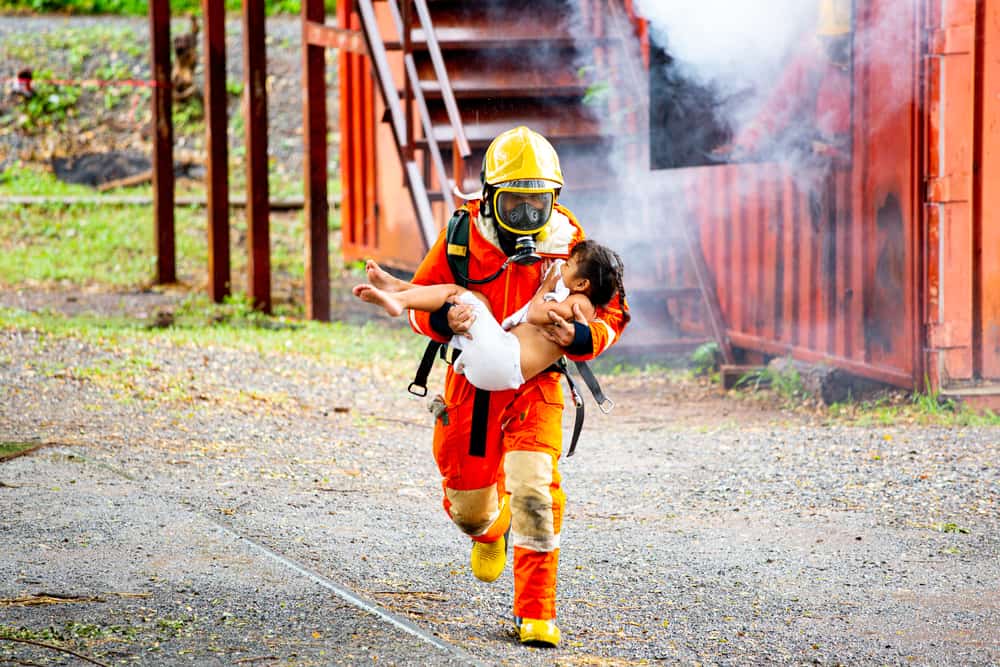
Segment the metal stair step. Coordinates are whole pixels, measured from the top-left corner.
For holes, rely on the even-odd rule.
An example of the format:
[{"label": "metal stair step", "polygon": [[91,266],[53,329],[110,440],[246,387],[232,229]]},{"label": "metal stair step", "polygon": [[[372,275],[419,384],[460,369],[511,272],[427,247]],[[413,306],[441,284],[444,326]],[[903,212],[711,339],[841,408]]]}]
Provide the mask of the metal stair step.
[{"label": "metal stair step", "polygon": [[[499,47],[521,49],[526,57],[531,57],[532,51],[539,53],[554,46],[568,47],[617,42],[616,37],[594,37],[573,29],[571,22],[572,13],[559,3],[504,3],[465,2],[431,6],[431,16],[436,38],[443,50],[473,46],[480,48]],[[411,44],[414,49],[426,49],[427,38],[423,28],[418,26],[411,32]],[[401,45],[394,34],[393,39],[385,42],[388,49],[400,49]],[[530,23],[526,23],[525,16],[530,16]]]},{"label": "metal stair step", "polygon": [[[472,51],[452,51],[447,54],[447,66],[450,83],[456,97],[460,99],[492,97],[583,97],[591,83],[577,68],[564,64],[573,61],[576,51],[571,49],[556,50],[542,67],[525,68],[516,51],[504,49],[491,49]],[[441,89],[429,57],[422,53],[416,59],[418,74],[422,82],[421,88],[427,98],[437,98],[441,96]]]},{"label": "metal stair step", "polygon": [[[589,142],[599,141],[606,135],[601,123],[580,106],[547,105],[527,100],[523,103],[511,104],[496,103],[487,105],[468,103],[463,105],[460,111],[465,132],[471,146],[484,148],[500,133],[519,125],[525,125],[540,133],[554,143]],[[450,145],[454,138],[454,133],[443,108],[431,109],[435,140],[442,146]]]}]

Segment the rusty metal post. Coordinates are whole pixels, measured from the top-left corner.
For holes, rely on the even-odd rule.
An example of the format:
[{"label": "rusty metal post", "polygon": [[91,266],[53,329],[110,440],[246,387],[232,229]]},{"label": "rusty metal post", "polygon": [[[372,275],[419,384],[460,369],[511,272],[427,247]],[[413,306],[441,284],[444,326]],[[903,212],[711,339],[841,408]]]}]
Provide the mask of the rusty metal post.
[{"label": "rusty metal post", "polygon": [[152,70],[155,84],[152,90],[152,123],[154,130],[152,163],[153,167],[154,230],[157,256],[156,284],[162,284],[176,282],[174,215],[174,180],[172,147],[173,143],[172,110],[170,79],[171,64],[170,13],[169,0],[150,0],[150,25]]},{"label": "rusty metal post", "polygon": [[242,6],[244,38],[244,80],[246,141],[248,253],[248,291],[256,307],[267,313],[271,310],[269,249],[269,213],[267,137],[266,51],[265,0],[243,0]]},{"label": "rusty metal post", "polygon": [[208,294],[216,302],[220,302],[230,294],[231,271],[229,245],[229,204],[228,171],[225,51],[225,11],[224,0],[201,0],[205,26],[204,34],[205,110],[206,124],[207,174]]},{"label": "rusty metal post", "polygon": [[[409,77],[403,74],[404,83],[403,106],[405,117],[405,144],[403,152],[406,159],[411,162],[414,158],[414,147],[415,137],[413,115],[413,94],[412,87]],[[402,31],[401,38],[404,59],[412,53],[412,9],[410,0],[402,0]]]},{"label": "rusty metal post", "polygon": [[325,47],[311,43],[306,34],[309,22],[323,23],[325,19],[324,0],[302,0],[303,39],[303,109],[305,228],[306,255],[305,260],[305,301],[307,319],[330,321],[329,240],[328,219],[327,117],[325,71]]}]

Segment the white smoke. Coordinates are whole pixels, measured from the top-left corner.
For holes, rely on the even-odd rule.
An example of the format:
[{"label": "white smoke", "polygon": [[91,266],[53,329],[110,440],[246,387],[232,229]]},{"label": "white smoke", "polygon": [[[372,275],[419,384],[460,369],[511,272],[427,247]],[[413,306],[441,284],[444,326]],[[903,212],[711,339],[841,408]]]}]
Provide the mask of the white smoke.
[{"label": "white smoke", "polygon": [[650,22],[652,39],[667,50],[688,72],[705,82],[715,83],[724,89],[737,90],[751,83],[760,87],[777,73],[790,52],[806,37],[812,35],[817,13],[814,3],[802,0],[701,0],[694,2],[683,0],[638,0],[636,6],[638,14]]},{"label": "white smoke", "polygon": [[667,51],[674,60],[673,65],[680,74],[693,82],[710,86],[724,103],[718,112],[735,132],[751,121],[771,93],[785,66],[806,41],[813,39],[817,18],[816,3],[803,0],[700,0],[694,3],[680,0],[638,0],[636,7],[638,14],[650,22],[650,40]]}]

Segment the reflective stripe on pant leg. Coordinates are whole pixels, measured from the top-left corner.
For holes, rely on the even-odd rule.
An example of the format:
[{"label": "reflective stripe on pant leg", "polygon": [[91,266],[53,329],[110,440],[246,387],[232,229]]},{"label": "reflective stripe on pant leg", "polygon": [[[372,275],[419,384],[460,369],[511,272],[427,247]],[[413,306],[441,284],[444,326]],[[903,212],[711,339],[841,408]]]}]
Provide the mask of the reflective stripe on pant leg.
[{"label": "reflective stripe on pant leg", "polygon": [[555,601],[561,517],[564,500],[551,454],[539,451],[508,451],[504,463],[505,480],[511,499],[511,512],[512,518],[511,543],[514,547],[514,568],[515,582],[514,615],[527,618],[550,619],[555,617]]},{"label": "reflective stripe on pant leg", "polygon": [[555,618],[556,580],[560,530],[565,499],[557,466],[561,445],[562,396],[556,380],[551,380],[550,386],[532,387],[515,400],[505,414],[504,444],[505,454],[503,469],[505,487],[510,496],[512,520],[511,542],[514,547],[514,565],[515,585],[514,614],[521,617],[547,619]]},{"label": "reflective stripe on pant leg", "polygon": [[511,496],[511,509],[513,520],[511,544],[540,552],[549,552],[559,548],[559,536],[555,523],[555,500],[553,496],[554,464],[553,458],[549,453],[538,451],[508,451],[505,457],[504,464],[505,483]]},{"label": "reflective stripe on pant leg", "polygon": [[505,496],[502,501],[498,501],[498,493],[496,484],[485,488],[470,490],[458,490],[445,487],[445,508],[454,523],[465,533],[477,541],[490,542],[496,541],[505,533],[510,522],[509,505]]}]

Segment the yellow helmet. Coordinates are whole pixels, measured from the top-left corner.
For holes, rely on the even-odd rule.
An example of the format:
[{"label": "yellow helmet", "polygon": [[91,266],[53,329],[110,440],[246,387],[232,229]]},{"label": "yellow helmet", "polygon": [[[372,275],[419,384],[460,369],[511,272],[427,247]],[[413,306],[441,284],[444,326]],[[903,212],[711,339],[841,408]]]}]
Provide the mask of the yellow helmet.
[{"label": "yellow helmet", "polygon": [[817,34],[821,36],[834,37],[849,34],[852,29],[852,0],[821,0],[819,10],[819,21]]},{"label": "yellow helmet", "polygon": [[541,232],[549,220],[553,206],[563,181],[558,155],[550,143],[541,135],[522,125],[499,134],[486,150],[481,177],[484,188],[483,198],[486,205],[486,214],[493,216],[502,228],[516,235],[532,235]]},{"label": "yellow helmet", "polygon": [[503,182],[540,179],[554,182],[561,186],[563,182],[558,155],[550,143],[541,135],[524,126],[520,126],[499,134],[491,143],[486,152],[483,167],[483,178],[484,184],[496,185]]}]

